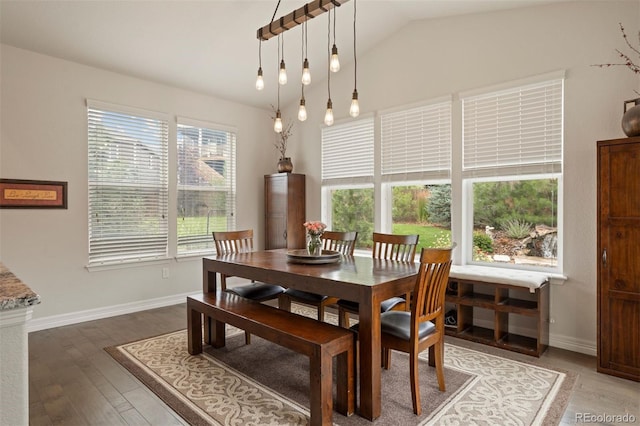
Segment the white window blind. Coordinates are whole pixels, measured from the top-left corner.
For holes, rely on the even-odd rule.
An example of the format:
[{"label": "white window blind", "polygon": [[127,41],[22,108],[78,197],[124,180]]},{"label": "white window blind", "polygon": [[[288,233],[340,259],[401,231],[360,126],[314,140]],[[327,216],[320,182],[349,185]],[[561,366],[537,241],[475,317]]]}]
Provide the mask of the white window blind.
[{"label": "white window blind", "polygon": [[463,173],[465,177],[532,174],[537,173],[561,173],[563,138],[563,79],[560,78],[462,98],[463,106]]},{"label": "white window blind", "polygon": [[225,231],[235,229],[235,209],[236,203],[235,190],[236,174],[235,170],[236,132],[214,125],[179,119],[177,130],[177,153],[178,157],[177,168],[177,237],[177,255],[185,255],[215,250],[212,236],[212,231]]},{"label": "white window blind", "polygon": [[322,128],[322,184],[361,183],[368,183],[373,181],[374,161],[374,123],[373,118],[366,118],[345,124]]},{"label": "white window blind", "polygon": [[384,181],[399,181],[449,178],[451,165],[451,100],[404,110],[381,114],[381,171]]},{"label": "white window blind", "polygon": [[168,186],[167,171],[168,143],[168,121],[146,112],[134,112],[88,101],[88,161],[89,213],[89,265],[95,265],[165,258],[168,254]]}]

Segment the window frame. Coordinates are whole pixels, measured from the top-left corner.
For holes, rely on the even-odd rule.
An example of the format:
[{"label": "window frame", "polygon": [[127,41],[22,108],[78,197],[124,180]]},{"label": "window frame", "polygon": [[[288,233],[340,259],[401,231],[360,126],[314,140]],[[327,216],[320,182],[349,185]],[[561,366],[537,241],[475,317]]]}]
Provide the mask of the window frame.
[{"label": "window frame", "polygon": [[[371,188],[374,192],[374,203],[375,203],[374,166],[375,150],[376,118],[372,115],[364,115],[356,120],[343,120],[331,126],[324,126],[321,130],[321,149],[322,153],[321,176],[321,219],[331,230],[333,221],[332,214],[333,210],[331,192],[334,190]],[[362,145],[353,144],[345,145],[349,148],[343,150],[347,154],[337,155],[335,151],[328,155],[325,140],[325,132],[335,133],[338,129],[347,129],[347,135],[351,135],[351,130],[362,130],[361,138],[367,138],[363,142],[371,144],[370,149],[364,150],[364,155],[370,158],[370,166],[365,168],[356,168],[356,172],[352,177],[347,173],[340,172],[336,175],[335,173],[325,173],[325,165],[333,158],[349,158],[363,155],[363,151],[359,151],[357,147]],[[331,148],[335,147],[336,141],[331,139]],[[339,142],[346,142],[348,136],[344,136]],[[375,229],[375,205],[373,215]],[[331,164],[331,171],[335,169],[335,165]]]},{"label": "window frame", "polygon": [[[565,71],[558,71],[471,91],[455,93],[447,98],[451,104],[451,166],[449,179],[440,179],[436,177],[424,179],[408,178],[404,181],[396,176],[391,177],[382,175],[381,121],[379,116],[386,111],[374,112],[374,174],[372,182],[374,193],[374,230],[381,232],[390,232],[392,228],[392,187],[416,184],[451,184],[451,231],[452,239],[458,246],[454,253],[454,263],[459,264],[479,264],[485,266],[547,272],[562,275],[564,269],[563,240],[564,230],[563,215],[564,193],[564,124],[565,118],[564,103]],[[560,160],[550,167],[540,166],[517,168],[502,167],[504,172],[498,176],[474,175],[464,169],[464,154],[463,97],[539,83],[555,79],[561,79],[560,130]],[[558,245],[556,266],[550,267],[501,263],[497,264],[472,262],[473,238],[473,210],[472,187],[474,182],[492,180],[496,181],[542,179],[557,179],[558,188],[557,201],[557,219]],[[356,188],[365,186],[361,181],[345,182],[344,180],[333,182],[323,180],[321,192],[322,217],[331,227],[331,202],[328,191],[334,189]],[[391,111],[414,108],[415,106],[436,103],[444,98],[438,98],[421,103],[395,108]]]},{"label": "window frame", "polygon": [[[563,222],[563,173],[540,173],[542,174],[518,175],[510,175],[487,177],[479,177],[463,179],[463,236],[462,240],[463,252],[462,260],[463,264],[519,270],[556,273],[561,275],[563,262],[563,237],[564,233]],[[486,182],[496,182],[530,180],[539,180],[541,179],[557,179],[558,183],[557,206],[557,251],[556,266],[548,267],[533,265],[529,264],[525,265],[521,265],[499,262],[498,263],[473,261],[474,204],[473,189],[473,183]]]},{"label": "window frame", "polygon": [[[225,132],[230,139],[230,146],[229,151],[230,158],[226,159],[226,164],[231,164],[232,175],[227,180],[228,190],[230,193],[231,203],[227,202],[225,207],[226,217],[226,229],[215,229],[215,231],[221,231],[232,230],[236,228],[237,206],[237,191],[236,187],[237,181],[237,129],[233,127],[200,120],[196,120],[184,117],[177,117],[176,124],[176,135],[175,139],[176,153],[175,165],[176,175],[176,183],[175,185],[176,197],[175,223],[176,221],[175,255],[176,259],[198,256],[215,253],[215,247],[212,235],[208,235],[209,243],[205,249],[200,249],[180,251],[180,238],[178,234],[177,223],[181,217],[178,210],[180,204],[178,198],[181,190],[190,188],[195,189],[194,185],[181,185],[179,182],[178,170],[181,164],[181,159],[179,147],[179,130],[181,126],[202,129],[217,132]],[[197,190],[209,192],[222,192],[211,186],[207,187],[197,187]],[[200,235],[200,240],[205,240],[205,235]]]},{"label": "window frame", "polygon": [[[507,269],[539,271],[561,274],[563,270],[563,238],[564,232],[562,219],[563,213],[563,178],[564,156],[564,97],[565,75],[564,71],[558,71],[502,84],[460,94],[462,127],[461,132],[462,144],[460,158],[461,162],[460,171],[462,183],[462,264],[498,267]],[[523,265],[473,261],[473,235],[474,203],[473,184],[477,182],[494,182],[532,180],[538,179],[558,179],[557,213],[558,217],[557,234],[557,252],[556,265],[549,267],[538,265]],[[558,107],[560,124],[553,122],[559,141],[551,138],[543,143],[546,154],[548,148],[551,154],[542,161],[524,161],[520,163],[503,164],[499,159],[495,160],[496,164],[473,167],[465,167],[465,99],[471,98],[513,95],[532,89],[549,87],[552,91],[559,84],[559,99],[554,99],[560,104],[551,103],[551,107]],[[518,111],[526,113],[526,108]],[[546,110],[541,116],[546,117]],[[516,146],[513,142],[508,147]]]},{"label": "window frame", "polygon": [[[168,174],[169,166],[169,116],[163,113],[88,99],[86,101],[87,134],[88,206],[88,235],[87,268],[114,267],[148,262],[165,261],[169,259],[169,180]],[[159,141],[161,149],[160,163],[161,169],[160,173],[161,183],[154,185],[137,185],[141,189],[155,188],[159,191],[159,197],[161,208],[161,216],[160,224],[164,223],[160,230],[159,238],[164,240],[164,251],[160,250],[161,245],[157,244],[156,252],[140,252],[136,255],[126,255],[125,247],[131,247],[121,243],[118,254],[114,256],[108,256],[106,250],[97,248],[92,252],[92,244],[100,245],[101,237],[92,237],[93,230],[92,219],[94,212],[91,194],[100,192],[100,188],[106,187],[123,188],[123,180],[104,184],[99,180],[93,181],[91,167],[96,167],[101,164],[93,164],[92,156],[94,150],[100,149],[97,139],[91,140],[100,136],[94,132],[94,126],[101,122],[109,114],[129,117],[130,124],[139,125],[143,127],[146,120],[155,120],[160,126],[161,137]],[[122,150],[120,145],[127,139],[135,139],[130,136],[123,136],[115,140],[115,144],[109,145],[118,152]],[[129,184],[136,179],[129,179],[124,187],[134,188],[137,186]],[[137,240],[136,235],[128,233],[128,240]],[[129,161],[136,158],[135,152],[127,157]]]},{"label": "window frame", "polygon": [[174,116],[168,113],[154,111],[86,98],[86,105],[87,135],[88,157],[87,161],[88,177],[87,192],[91,191],[91,180],[90,161],[91,150],[90,145],[91,120],[90,113],[91,109],[101,110],[108,113],[123,114],[144,119],[161,120],[164,125],[163,153],[164,157],[164,170],[161,174],[163,190],[165,231],[163,235],[165,249],[161,255],[153,256],[133,256],[121,259],[92,260],[90,251],[91,237],[91,197],[87,201],[88,232],[87,239],[87,262],[85,267],[89,272],[96,271],[146,266],[155,263],[167,263],[173,259],[177,261],[199,258],[203,255],[216,253],[211,236],[212,249],[208,250],[179,253],[177,221],[178,217],[178,179],[177,175],[178,161],[178,124],[196,127],[200,126],[214,130],[233,133],[233,146],[230,150],[233,164],[233,178],[230,186],[232,194],[232,213],[227,216],[228,227],[235,228],[237,214],[237,158],[238,132],[236,127],[182,117]]}]

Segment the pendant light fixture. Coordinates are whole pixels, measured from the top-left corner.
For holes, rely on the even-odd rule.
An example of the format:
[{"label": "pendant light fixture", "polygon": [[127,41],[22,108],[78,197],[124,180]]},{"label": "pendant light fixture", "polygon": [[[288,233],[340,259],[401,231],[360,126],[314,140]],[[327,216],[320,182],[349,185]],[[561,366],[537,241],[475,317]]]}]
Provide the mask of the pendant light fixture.
[{"label": "pendant light fixture", "polygon": [[255,85],[256,89],[260,91],[264,89],[264,84],[263,73],[261,65],[261,50],[262,40],[259,40],[259,66],[257,74],[256,84]]},{"label": "pendant light fixture", "polygon": [[298,112],[298,117],[299,121],[305,121],[307,118],[307,114],[304,95],[304,86],[310,83],[310,77],[308,61],[305,54],[306,46],[306,21],[302,27],[302,55],[301,55],[304,59],[303,64],[303,68],[301,82],[301,97]]},{"label": "pendant light fixture", "polygon": [[329,71],[327,75],[328,99],[327,103],[327,107],[325,115],[324,122],[327,126],[331,126],[334,122],[334,118],[332,108],[331,94],[330,90],[331,62],[331,51],[329,48],[330,44],[331,24],[331,15],[329,12],[328,17],[328,34],[327,41],[328,59],[328,63]]},{"label": "pendant light fixture", "polygon": [[[281,133],[283,129],[283,127],[280,108],[280,84],[278,84],[277,87],[277,107],[276,116],[274,122],[274,131],[277,133]],[[280,61],[280,43],[278,46],[278,58]]]},{"label": "pendant light fixture", "polygon": [[304,59],[303,62],[303,67],[301,80],[303,85],[309,85],[311,82],[311,76],[309,66],[309,62],[307,58],[308,53],[307,40],[307,22],[304,22],[302,26],[302,47],[303,53],[302,55]]},{"label": "pendant light fixture", "polygon": [[357,0],[354,0],[354,4],[353,33],[353,39],[354,47],[353,45],[354,59],[354,90],[352,96],[352,101],[350,107],[349,113],[351,117],[355,118],[359,116],[360,110],[358,99],[357,84],[357,66],[356,43],[356,10]]},{"label": "pendant light fixture", "polygon": [[278,77],[279,85],[284,85],[288,82],[286,68],[284,58],[284,39],[282,33],[278,36],[282,46],[282,54],[280,62]]},{"label": "pendant light fixture", "polygon": [[304,85],[302,85],[302,98],[301,96],[298,112],[298,117],[299,121],[305,121],[307,118],[307,114],[306,107],[305,103],[306,103],[304,96]]},{"label": "pendant light fixture", "polygon": [[[307,119],[307,115],[305,95],[305,86],[311,84],[311,78],[308,57],[308,34],[307,21],[328,11],[327,46],[327,86],[328,98],[324,121],[327,126],[333,125],[334,121],[333,108],[331,96],[331,73],[339,71],[340,66],[336,41],[336,8],[350,0],[314,0],[291,12],[276,19],[276,16],[281,0],[278,0],[276,7],[270,22],[257,30],[257,38],[262,42],[278,35],[278,86],[277,90],[278,98],[276,113],[274,120],[274,131],[279,133],[283,131],[283,126],[280,108],[280,86],[287,83],[287,75],[284,57],[284,45],[283,32],[302,24],[302,56],[301,94],[298,112],[298,118],[301,122]],[[353,33],[354,41],[354,86],[351,105],[349,111],[350,116],[357,117],[360,112],[357,88],[356,35],[356,6],[354,1]],[[261,57],[261,43],[259,49],[259,67],[256,82],[256,89],[261,90],[265,87],[262,76]],[[333,9],[333,29],[331,25],[331,9]]]},{"label": "pendant light fixture", "polygon": [[336,8],[334,7],[333,12],[334,17],[333,18],[333,46],[331,50],[330,61],[330,68],[331,72],[338,72],[340,69],[340,64],[338,54],[338,50],[335,42],[336,40],[335,30],[336,24]]}]

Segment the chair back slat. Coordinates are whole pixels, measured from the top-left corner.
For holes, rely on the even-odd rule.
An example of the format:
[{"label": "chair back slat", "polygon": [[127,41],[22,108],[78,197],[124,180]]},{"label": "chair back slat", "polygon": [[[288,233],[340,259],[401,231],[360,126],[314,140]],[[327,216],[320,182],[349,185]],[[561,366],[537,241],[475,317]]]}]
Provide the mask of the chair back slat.
[{"label": "chair back slat", "polygon": [[245,253],[253,251],[253,230],[249,229],[250,230],[218,232],[212,232],[217,254],[221,255],[226,254],[241,253]]},{"label": "chair back slat", "polygon": [[359,233],[355,231],[348,232],[328,231],[324,231],[322,236],[323,244],[323,250],[328,250],[337,251],[345,255],[351,256],[354,254],[355,244]]},{"label": "chair back slat", "polygon": [[378,259],[404,261],[414,261],[417,246],[419,238],[418,234],[405,235],[391,234],[373,233],[373,246],[372,255],[374,259]]},{"label": "chair back slat", "polygon": [[413,295],[412,314],[412,318],[414,322],[413,326],[417,332],[419,323],[435,319],[443,321],[443,313],[446,287],[448,282],[450,268],[452,263],[451,254],[454,247],[446,248],[423,248],[420,255],[420,264]]}]

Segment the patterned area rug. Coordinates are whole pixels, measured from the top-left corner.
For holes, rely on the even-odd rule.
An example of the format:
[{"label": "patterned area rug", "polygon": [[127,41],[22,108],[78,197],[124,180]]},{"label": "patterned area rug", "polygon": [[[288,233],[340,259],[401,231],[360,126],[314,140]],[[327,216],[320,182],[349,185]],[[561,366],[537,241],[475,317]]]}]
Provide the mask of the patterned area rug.
[{"label": "patterned area rug", "polygon": [[[179,331],[105,349],[120,363],[191,424],[236,425],[306,425],[308,421],[308,358],[253,336],[251,345],[245,345],[243,331],[228,327],[227,347],[220,349],[208,348],[206,352],[197,356],[188,355],[186,330]],[[394,352],[391,369],[382,373],[382,415],[376,424],[421,425],[551,425],[559,423],[575,382],[575,375],[539,365],[537,359],[490,348],[472,349],[467,342],[448,338],[445,347],[445,373],[447,392],[438,391],[434,368],[428,367],[425,350],[420,368],[420,385],[423,415],[417,418],[412,411],[408,372],[408,356]],[[371,425],[369,421],[357,415],[346,417],[334,412],[334,423],[340,425]],[[300,307],[295,307],[300,314],[315,315]]]}]

